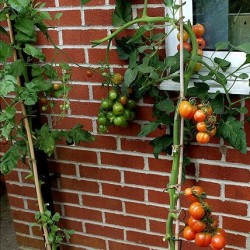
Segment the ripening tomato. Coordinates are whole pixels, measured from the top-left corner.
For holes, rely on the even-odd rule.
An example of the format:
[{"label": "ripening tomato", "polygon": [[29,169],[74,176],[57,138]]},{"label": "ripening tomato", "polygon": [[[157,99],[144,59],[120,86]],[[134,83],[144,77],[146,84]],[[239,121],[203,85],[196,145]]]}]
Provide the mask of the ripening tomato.
[{"label": "ripening tomato", "polygon": [[[186,49],[189,53],[192,49],[192,48],[190,44],[191,43],[185,42],[183,42],[183,48]],[[177,45],[177,50],[180,51],[180,44]]]},{"label": "ripening tomato", "polygon": [[207,129],[207,132],[211,139],[216,133],[217,129],[215,126],[211,129]]},{"label": "ripening tomato", "polygon": [[205,213],[205,211],[201,203],[199,202],[194,202],[190,205],[189,209],[189,213],[193,218],[198,220],[204,217]]},{"label": "ripening tomato", "polygon": [[42,104],[47,104],[48,102],[48,101],[47,97],[42,97],[41,96],[40,101]]},{"label": "ripening tomato", "polygon": [[204,231],[206,227],[206,223],[200,220],[198,220],[194,219],[191,215],[188,220],[188,224],[190,227],[195,233],[202,232]]},{"label": "ripening tomato", "polygon": [[201,104],[199,105],[198,106],[199,110],[200,109],[208,116],[212,115],[213,111],[212,107],[208,104],[205,105]]},{"label": "ripening tomato", "polygon": [[190,226],[186,226],[183,231],[183,237],[187,240],[193,240],[195,239],[195,235],[196,233],[192,230]]},{"label": "ripening tomato", "polygon": [[205,31],[205,29],[203,25],[198,23],[194,25],[193,24],[192,29],[194,33],[197,38],[202,37],[200,36],[204,35]]},{"label": "ripening tomato", "polygon": [[202,64],[200,63],[196,63],[193,69],[194,72],[199,72],[201,70],[202,66]]},{"label": "ripening tomato", "polygon": [[224,229],[222,228],[217,228],[215,232],[214,231],[214,235],[217,235],[226,236],[226,233]]},{"label": "ripening tomato", "polygon": [[124,95],[119,98],[119,102],[124,106],[127,105],[128,101],[128,97]]},{"label": "ripening tomato", "polygon": [[111,82],[116,85],[120,85],[123,81],[123,76],[119,73],[115,73],[111,78]]},{"label": "ripening tomato", "polygon": [[203,56],[203,50],[198,48],[198,52],[197,50],[198,55]]},{"label": "ripening tomato", "polygon": [[1,141],[2,146],[3,145],[7,145],[8,144],[8,140],[4,139]]},{"label": "ripening tomato", "polygon": [[196,141],[201,144],[205,144],[209,142],[210,138],[209,134],[205,132],[198,132],[196,135]]},{"label": "ripening tomato", "polygon": [[205,47],[206,43],[206,41],[202,38],[200,37],[196,39],[198,46],[199,49],[203,49]]},{"label": "ripening tomato", "polygon": [[[184,29],[183,34],[183,42],[185,42],[189,39],[189,35]],[[177,37],[177,38],[180,42],[180,32],[178,32]]]},{"label": "ripening tomato", "polygon": [[214,235],[211,240],[211,245],[213,248],[214,249],[218,250],[223,249],[226,245],[226,238],[224,236],[220,235]]},{"label": "ripening tomato", "polygon": [[196,127],[197,131],[202,132],[206,132],[207,131],[207,127],[205,122],[204,121],[202,122],[198,122],[196,125]]},{"label": "ripening tomato", "polygon": [[212,235],[209,233],[203,232],[199,232],[201,233],[197,233],[195,236],[195,244],[200,247],[206,247],[210,245],[212,239]]},{"label": "ripening tomato", "polygon": [[60,85],[58,83],[54,83],[56,84],[53,84],[53,89],[55,90],[59,90],[60,89]]},{"label": "ripening tomato", "polygon": [[87,77],[92,77],[93,73],[92,70],[87,70],[86,73]]},{"label": "ripening tomato", "polygon": [[212,217],[211,227],[213,228],[217,228],[218,226],[218,222],[219,224],[218,219],[214,218],[213,219]]},{"label": "ripening tomato", "polygon": [[194,202],[199,201],[197,197],[194,195],[200,196],[203,192],[204,194],[204,189],[202,187],[198,186],[194,186],[191,188],[186,188],[184,191],[185,196],[187,197],[189,201]]},{"label": "ripening tomato", "polygon": [[196,122],[203,122],[205,120],[206,116],[206,115],[203,110],[199,110],[201,109],[198,110],[195,112],[193,117]]},{"label": "ripening tomato", "polygon": [[181,102],[179,106],[178,110],[181,116],[186,119],[192,119],[195,112],[196,112],[197,108],[194,104],[193,106],[189,101],[185,101],[185,100]]}]

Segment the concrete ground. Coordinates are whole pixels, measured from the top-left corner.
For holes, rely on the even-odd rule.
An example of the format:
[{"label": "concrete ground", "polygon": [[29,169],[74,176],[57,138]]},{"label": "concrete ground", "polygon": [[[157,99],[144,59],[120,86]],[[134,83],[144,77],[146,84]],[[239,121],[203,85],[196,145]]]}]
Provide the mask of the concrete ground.
[{"label": "concrete ground", "polygon": [[0,250],[18,250],[19,248],[16,242],[15,229],[14,231],[13,219],[11,216],[10,209],[6,193],[0,193]]}]

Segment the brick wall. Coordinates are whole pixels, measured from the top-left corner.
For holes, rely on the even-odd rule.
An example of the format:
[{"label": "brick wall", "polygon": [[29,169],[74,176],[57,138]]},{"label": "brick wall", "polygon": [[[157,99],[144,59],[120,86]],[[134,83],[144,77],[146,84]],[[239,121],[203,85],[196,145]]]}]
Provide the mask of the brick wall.
[{"label": "brick wall", "polygon": [[[126,129],[111,128],[108,134],[103,135],[97,134],[96,118],[101,100],[106,94],[106,90],[101,87],[101,77],[96,73],[90,79],[86,75],[86,68],[90,65],[94,68],[98,68],[100,62],[104,60],[105,46],[91,48],[90,41],[106,36],[111,30],[111,14],[114,7],[114,0],[94,0],[81,9],[79,0],[51,0],[47,1],[47,10],[51,11],[52,15],[58,12],[64,13],[58,28],[50,32],[55,42],[76,62],[83,67],[73,66],[73,90],[70,95],[72,109],[64,119],[55,121],[59,114],[51,116],[47,113],[43,114],[45,120],[54,128],[66,129],[80,123],[88,130],[94,133],[97,139],[94,143],[90,143],[73,146],[69,146],[62,142],[57,146],[57,150],[53,158],[49,159],[49,168],[51,172],[60,173],[60,178],[52,182],[55,209],[63,215],[62,227],[76,230],[69,243],[63,245],[62,249],[150,250],[166,249],[167,244],[161,240],[165,232],[165,222],[168,211],[168,195],[162,192],[170,176],[171,164],[171,156],[160,155],[159,159],[155,159],[148,143],[151,137],[138,139],[137,135],[142,125],[147,119],[151,119],[151,102],[145,99],[139,103],[137,120]],[[187,170],[187,179],[183,188],[197,184],[202,185],[209,195],[208,201],[219,220],[219,224],[228,231],[228,250],[245,249],[250,249],[250,191],[249,152],[245,155],[240,154],[216,138],[206,146],[192,145],[187,151],[192,163]],[[20,165],[18,169],[6,176],[6,184],[15,225],[18,243],[26,249],[30,247],[38,249],[43,249],[42,235],[39,229],[30,225],[34,220],[34,214],[37,209],[34,186],[31,181],[24,179],[29,172],[26,166]],[[119,60],[113,46],[111,56],[111,65],[114,71],[124,72],[125,63]],[[50,60],[55,51],[42,36],[38,43]],[[160,0],[150,1],[152,14],[163,13],[164,9]],[[141,11],[142,1],[133,1],[133,15]],[[183,250],[197,249],[192,244],[184,241],[182,245]],[[185,208],[189,205],[184,200],[181,205]],[[68,59],[61,57],[58,61]]]}]

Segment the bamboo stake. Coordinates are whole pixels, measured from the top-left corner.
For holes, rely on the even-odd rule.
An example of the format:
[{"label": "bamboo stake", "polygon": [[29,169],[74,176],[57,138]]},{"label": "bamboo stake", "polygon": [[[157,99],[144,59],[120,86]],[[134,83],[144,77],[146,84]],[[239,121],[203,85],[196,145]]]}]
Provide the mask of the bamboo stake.
[{"label": "bamboo stake", "polygon": [[[44,205],[38,175],[38,173],[34,148],[31,131],[29,123],[25,106],[22,102],[21,104],[21,108],[22,112],[24,118],[23,121],[27,136],[29,148],[30,155],[30,159],[29,159],[32,165],[32,171],[33,171],[35,187],[37,196],[38,204],[39,209],[40,213],[44,213]],[[51,246],[48,239],[48,228],[45,226],[43,226],[43,230],[45,241],[45,246],[47,250],[51,250]],[[7,16],[7,21],[9,30],[10,40],[13,45],[14,43],[14,37],[13,28],[8,14]],[[17,52],[15,48],[13,48],[13,60],[17,62]],[[20,77],[17,77],[17,85],[21,86],[21,82]],[[7,7],[7,5],[5,2],[4,6]]]},{"label": "bamboo stake", "polygon": [[[180,19],[179,17],[180,23],[180,94],[179,98],[182,99],[184,98],[184,63],[183,46],[183,15],[182,0],[179,0],[180,8],[179,13]],[[184,127],[184,121],[183,117],[181,117],[180,128],[180,147],[179,164],[178,181],[177,186],[177,190],[176,191],[178,195],[181,191],[182,176],[183,164],[183,147]],[[175,231],[175,249],[178,250],[179,248],[179,229],[180,225],[179,214],[177,220],[176,218]],[[181,207],[180,199],[177,200],[176,209],[178,211],[180,211]]]}]

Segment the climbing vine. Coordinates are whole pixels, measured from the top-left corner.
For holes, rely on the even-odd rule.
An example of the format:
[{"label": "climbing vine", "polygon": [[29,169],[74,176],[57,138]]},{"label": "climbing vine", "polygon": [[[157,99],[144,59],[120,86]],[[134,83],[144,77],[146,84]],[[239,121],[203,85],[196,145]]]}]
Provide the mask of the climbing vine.
[{"label": "climbing vine", "polygon": [[[181,152],[183,148],[182,137],[185,144],[189,144],[194,141],[204,144],[209,142],[210,138],[214,136],[224,139],[234,148],[246,154],[246,135],[244,129],[244,122],[239,120],[239,116],[248,112],[247,108],[241,106],[242,101],[250,98],[248,96],[234,101],[229,93],[231,86],[229,81],[234,85],[237,80],[247,79],[248,75],[239,71],[247,68],[249,64],[250,44],[244,44],[236,47],[228,42],[221,42],[216,44],[216,51],[227,50],[227,55],[223,58],[203,58],[203,49],[206,41],[201,37],[205,31],[204,26],[202,33],[197,33],[197,27],[192,26],[189,21],[184,22],[183,17],[177,16],[177,11],[182,9],[182,4],[177,5],[176,1],[166,0],[162,2],[172,15],[148,16],[148,1],[145,0],[142,14],[133,19],[131,2],[118,0],[112,16],[112,23],[115,28],[109,36],[91,42],[94,47],[108,41],[105,63],[105,76],[110,81],[104,81],[104,85],[109,88],[117,88],[112,80],[113,75],[117,73],[109,68],[109,53],[111,41],[115,44],[120,59],[126,61],[128,66],[119,84],[120,91],[129,98],[131,93],[136,100],[150,95],[155,101],[153,107],[153,115],[155,120],[144,125],[138,136],[146,136],[161,126],[165,126],[169,128],[170,133],[153,139],[150,144],[154,146],[154,154],[156,158],[161,152],[165,152],[173,156],[172,170],[170,180],[166,187],[170,197],[170,206],[166,226],[166,234],[164,240],[169,241],[169,250],[177,249],[176,243],[180,237],[174,233],[174,223],[179,220],[180,211],[177,206],[181,193],[179,188],[180,184],[178,178],[180,167],[184,168],[189,162]],[[178,47],[180,51],[172,56],[163,57],[161,52],[169,33],[159,32],[159,27],[168,25],[170,32],[176,29],[180,30],[183,28],[182,34],[179,33],[176,39],[184,39]],[[111,125],[113,120],[124,115],[127,106],[126,102],[118,113],[101,106],[100,110],[111,112],[101,123],[102,129],[98,132],[108,132],[107,127]],[[165,80],[171,80],[177,83],[183,82],[183,93],[175,95],[159,90],[159,84]],[[246,53],[246,60],[234,71],[230,70],[231,63],[227,60],[227,56],[234,50]],[[215,82],[221,87],[222,91],[219,90],[215,93],[210,93],[210,82]],[[133,29],[135,34],[120,38],[120,33],[128,28]],[[211,242],[216,229],[205,229],[210,233],[207,247]],[[195,74],[197,81],[190,87],[190,81]],[[120,103],[119,99],[114,98],[110,106]],[[86,4],[90,0],[81,0],[82,4]],[[181,65],[184,69],[183,76],[180,72]],[[201,68],[205,69],[206,74],[200,72]],[[205,203],[200,199],[199,206]],[[180,126],[184,122],[184,129]],[[124,123],[126,128],[127,119]],[[182,56],[180,61],[181,52]]]}]

